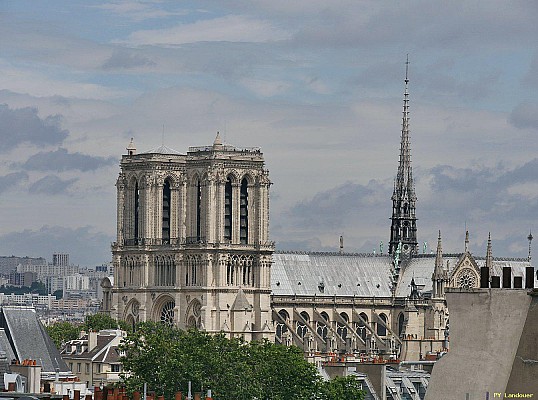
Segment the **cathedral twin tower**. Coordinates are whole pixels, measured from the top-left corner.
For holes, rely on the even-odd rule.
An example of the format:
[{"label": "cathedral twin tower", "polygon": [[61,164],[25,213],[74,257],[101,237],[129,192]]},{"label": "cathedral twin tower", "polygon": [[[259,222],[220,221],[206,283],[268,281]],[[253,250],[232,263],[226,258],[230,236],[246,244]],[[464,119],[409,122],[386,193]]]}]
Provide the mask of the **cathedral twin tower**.
[{"label": "cathedral twin tower", "polygon": [[121,160],[121,171],[117,183],[117,240],[113,245],[113,260],[115,268],[115,280],[110,312],[113,316],[133,324],[140,321],[160,321],[184,328],[197,327],[210,332],[223,331],[231,335],[241,335],[248,339],[271,338],[270,277],[271,258],[274,248],[268,237],[269,223],[269,190],[270,182],[261,151],[257,148],[238,148],[223,144],[218,134],[212,146],[191,147],[186,155],[164,146],[138,155],[132,140]]}]

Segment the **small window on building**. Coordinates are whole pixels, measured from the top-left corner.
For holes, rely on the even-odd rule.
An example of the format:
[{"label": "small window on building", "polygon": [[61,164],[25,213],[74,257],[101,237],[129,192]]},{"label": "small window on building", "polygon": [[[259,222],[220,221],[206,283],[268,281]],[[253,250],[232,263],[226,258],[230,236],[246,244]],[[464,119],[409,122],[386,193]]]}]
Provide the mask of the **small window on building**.
[{"label": "small window on building", "polygon": [[69,364],[69,368],[72,372],[73,370],[73,364],[71,361]]},{"label": "small window on building", "polygon": [[118,364],[112,364],[111,367],[111,372],[121,372],[121,366]]},{"label": "small window on building", "polygon": [[77,363],[77,373],[80,373],[81,371],[81,363]]},{"label": "small window on building", "polygon": [[87,363],[85,365],[85,373],[88,374],[90,373],[90,365],[91,364]]}]

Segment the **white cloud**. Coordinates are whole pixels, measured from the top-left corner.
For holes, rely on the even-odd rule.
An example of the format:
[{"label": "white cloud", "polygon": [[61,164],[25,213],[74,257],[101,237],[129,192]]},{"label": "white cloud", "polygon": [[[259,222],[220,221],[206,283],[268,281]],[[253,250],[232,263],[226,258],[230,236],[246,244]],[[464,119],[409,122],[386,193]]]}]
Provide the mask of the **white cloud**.
[{"label": "white cloud", "polygon": [[114,1],[104,4],[87,6],[94,8],[99,9],[119,15],[127,17],[134,21],[138,22],[149,19],[157,19],[166,18],[172,16],[179,16],[188,14],[188,11],[184,10],[174,11],[165,10],[164,8],[159,6],[162,3],[158,1],[143,1],[123,0],[121,1]]},{"label": "white cloud", "polygon": [[291,84],[285,81],[258,79],[244,79],[240,81],[242,85],[257,95],[264,97],[271,97],[277,95],[282,94],[286,92],[291,88]]},{"label": "white cloud", "polygon": [[66,97],[86,99],[111,99],[125,96],[126,92],[120,89],[83,81],[85,80],[78,81],[53,73],[48,74],[44,71],[39,69],[24,67],[15,67],[0,60],[0,68],[4,71],[0,75],[0,88],[18,93],[29,94],[33,96],[52,96],[56,95]]},{"label": "white cloud", "polygon": [[147,30],[142,30],[131,33],[125,43],[138,46],[148,45],[159,46],[175,46],[189,43],[206,42],[271,42],[288,39],[290,35],[288,32],[274,25],[268,21],[256,19],[240,15],[230,15],[207,20],[202,20],[191,23],[182,24],[171,28]]},{"label": "white cloud", "polygon": [[[386,239],[390,201],[380,193],[391,186],[398,162],[405,52],[411,55],[411,139],[419,202],[420,234],[434,243],[439,227],[458,244],[464,228],[442,216],[454,212],[454,206],[481,228],[517,236],[518,224],[534,224],[535,184],[513,178],[515,183],[502,182],[504,192],[492,205],[501,217],[489,213],[483,191],[456,191],[456,186],[470,187],[464,176],[480,177],[479,171],[508,171],[537,155],[534,78],[538,58],[531,59],[538,31],[536,5],[531,2],[446,2],[435,7],[427,0],[399,3],[379,1],[264,0],[260,1],[234,0],[223,2],[203,1],[208,13],[184,9],[185,2],[112,1],[96,6],[71,4],[60,17],[37,3],[25,13],[14,13],[0,23],[0,70],[0,102],[12,109],[33,107],[41,119],[57,114],[62,116],[59,128],[70,132],[61,145],[70,156],[79,153],[103,160],[119,159],[132,135],[141,152],[159,144],[164,123],[166,144],[183,152],[191,145],[210,144],[217,130],[233,145],[262,147],[272,181],[272,233],[276,240],[336,249],[342,228],[328,223],[342,217],[340,209],[327,207],[323,220],[327,222],[313,239],[306,226],[284,226],[291,206],[339,187],[336,193],[347,200],[344,183],[372,190],[375,196],[356,199],[368,213],[352,207],[354,231],[346,233],[346,246],[371,251],[373,243]],[[90,220],[98,230],[114,236],[116,164],[82,172],[59,168],[58,176],[47,180],[67,189],[69,195],[43,196],[37,208],[37,196],[26,196],[29,187],[47,176],[43,170],[16,171],[14,167],[39,152],[53,155],[59,144],[43,146],[25,142],[8,151],[0,162],[0,177],[4,178],[2,231],[39,230],[44,225],[60,225],[74,229]],[[444,179],[453,188],[440,194],[431,188]],[[502,215],[516,215],[510,226]],[[477,198],[484,200],[479,207],[470,207]],[[80,209],[84,209],[86,222],[80,219]],[[305,207],[303,218],[312,218]],[[439,163],[447,168],[433,171]]]}]

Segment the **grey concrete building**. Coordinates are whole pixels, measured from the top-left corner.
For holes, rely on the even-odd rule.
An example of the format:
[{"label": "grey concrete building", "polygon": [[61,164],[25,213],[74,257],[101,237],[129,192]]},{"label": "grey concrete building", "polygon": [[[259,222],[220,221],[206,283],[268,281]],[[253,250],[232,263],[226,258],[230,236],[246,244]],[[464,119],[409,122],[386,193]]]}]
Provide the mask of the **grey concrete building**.
[{"label": "grey concrete building", "polygon": [[450,399],[472,399],[536,398],[538,394],[538,335],[536,331],[538,324],[538,290],[521,290],[510,288],[482,288],[476,289],[457,288],[447,290],[448,305],[451,312],[451,351],[438,362],[433,370],[425,400]]}]

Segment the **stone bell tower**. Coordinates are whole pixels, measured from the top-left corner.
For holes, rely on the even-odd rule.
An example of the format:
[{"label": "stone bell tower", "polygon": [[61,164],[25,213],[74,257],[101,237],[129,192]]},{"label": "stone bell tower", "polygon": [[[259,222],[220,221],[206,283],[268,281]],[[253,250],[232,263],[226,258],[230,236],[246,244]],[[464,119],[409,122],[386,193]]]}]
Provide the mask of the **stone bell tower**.
[{"label": "stone bell tower", "polygon": [[160,321],[184,328],[196,327],[211,332],[223,331],[230,336],[242,336],[248,340],[272,337],[270,298],[270,274],[274,244],[269,241],[269,193],[270,181],[260,148],[239,148],[224,144],[218,133],[213,145],[190,148],[186,155],[164,146],[138,154],[132,139],[122,160],[117,185],[117,238],[112,247],[115,272],[110,315],[133,324],[139,321]]}]

